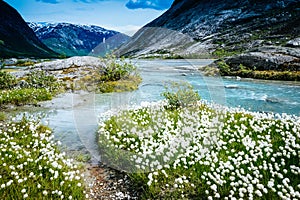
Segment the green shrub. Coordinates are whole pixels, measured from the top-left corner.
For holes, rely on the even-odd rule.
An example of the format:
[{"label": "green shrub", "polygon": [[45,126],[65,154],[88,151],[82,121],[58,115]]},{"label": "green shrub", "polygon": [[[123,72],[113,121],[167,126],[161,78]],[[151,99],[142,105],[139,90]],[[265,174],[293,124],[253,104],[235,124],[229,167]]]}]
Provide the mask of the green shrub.
[{"label": "green shrub", "polygon": [[125,79],[129,77],[132,73],[136,71],[136,67],[131,63],[130,62],[126,62],[124,58],[119,59],[118,62],[114,56],[110,56],[102,61],[105,63],[105,67],[101,73],[100,81],[117,81],[121,79]]},{"label": "green shrub", "polygon": [[16,85],[17,81],[16,77],[7,72],[3,71],[0,71],[0,90],[7,89],[11,89]]},{"label": "green shrub", "polygon": [[176,109],[181,107],[185,107],[193,105],[198,101],[200,100],[200,96],[199,96],[198,92],[197,92],[193,90],[193,86],[188,83],[184,82],[171,82],[170,84],[165,86],[166,91],[162,93],[162,96],[164,96],[168,102],[168,106],[172,109]]},{"label": "green shrub", "polygon": [[221,61],[217,63],[217,65],[220,71],[220,73],[222,76],[226,75],[230,75],[231,73],[231,71],[230,66],[223,61]]},{"label": "green shrub", "polygon": [[56,78],[55,77],[51,75],[47,75],[44,71],[33,71],[29,73],[25,78],[28,83],[28,87],[31,88],[37,88],[35,89],[42,88],[46,88],[50,91],[53,92],[59,89],[61,85],[61,84],[58,83]]}]

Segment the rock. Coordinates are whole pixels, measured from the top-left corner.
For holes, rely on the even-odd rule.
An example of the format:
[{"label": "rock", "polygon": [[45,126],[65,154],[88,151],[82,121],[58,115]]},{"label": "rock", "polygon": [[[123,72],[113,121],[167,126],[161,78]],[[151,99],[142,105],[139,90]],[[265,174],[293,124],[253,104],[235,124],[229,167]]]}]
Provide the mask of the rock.
[{"label": "rock", "polygon": [[287,42],[286,46],[291,47],[300,47],[300,38],[296,38]]},{"label": "rock", "polygon": [[15,58],[11,58],[9,59],[5,59],[3,63],[5,64],[3,65],[15,65],[16,64],[18,60]]},{"label": "rock", "polygon": [[38,69],[48,71],[54,71],[66,69],[73,67],[89,67],[87,66],[94,67],[104,67],[104,65],[102,61],[98,58],[90,56],[74,56],[76,57],[67,58],[69,59],[58,60],[36,64],[28,69]]},{"label": "rock", "polygon": [[16,86],[16,88],[26,88],[30,85],[29,84],[27,81],[23,80],[22,80],[18,82]]},{"label": "rock", "polygon": [[300,49],[291,48],[287,47],[279,47],[273,46],[271,47],[263,47],[255,49],[253,51],[234,56],[225,59],[225,62],[230,66],[233,71],[240,69],[240,64],[241,64],[249,69],[256,70],[270,70],[283,71],[287,70],[296,71],[300,71]]}]

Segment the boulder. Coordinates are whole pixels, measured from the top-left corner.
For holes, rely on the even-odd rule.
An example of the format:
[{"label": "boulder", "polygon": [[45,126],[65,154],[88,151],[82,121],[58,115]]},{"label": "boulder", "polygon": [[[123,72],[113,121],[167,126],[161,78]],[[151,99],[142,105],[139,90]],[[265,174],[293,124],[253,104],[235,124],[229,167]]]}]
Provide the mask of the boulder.
[{"label": "boulder", "polygon": [[99,58],[90,56],[77,56],[66,59],[63,59],[47,62],[40,63],[30,67],[29,69],[36,69],[48,71],[56,71],[66,69],[73,67],[102,67],[104,66],[102,61]]},{"label": "boulder", "polygon": [[18,82],[16,86],[16,88],[25,88],[29,87],[29,83],[27,81],[23,80],[22,80]]},{"label": "boulder", "polygon": [[300,38],[296,38],[287,42],[286,46],[291,47],[300,47]]},{"label": "boulder", "polygon": [[267,47],[263,47],[255,49],[249,52],[233,56],[225,59],[225,62],[232,68],[230,69],[234,71],[239,69],[241,64],[249,69],[256,70],[266,70],[287,71],[285,70],[292,71],[300,71],[300,49],[298,48],[281,47],[273,46],[269,46]]}]

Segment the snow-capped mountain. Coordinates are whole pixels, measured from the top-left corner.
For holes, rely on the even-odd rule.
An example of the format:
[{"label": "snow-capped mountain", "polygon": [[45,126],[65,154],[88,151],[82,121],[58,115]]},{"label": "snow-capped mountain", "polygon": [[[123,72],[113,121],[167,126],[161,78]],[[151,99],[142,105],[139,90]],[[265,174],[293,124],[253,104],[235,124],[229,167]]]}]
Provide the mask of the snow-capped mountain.
[{"label": "snow-capped mountain", "polygon": [[31,22],[27,22],[29,26],[35,33],[40,40],[51,49],[57,52],[67,56],[84,55],[104,55],[110,51],[118,47],[129,40],[131,38],[124,34],[112,30],[108,30],[98,26],[90,25],[79,25],[67,23],[55,23],[37,22],[39,23]]}]

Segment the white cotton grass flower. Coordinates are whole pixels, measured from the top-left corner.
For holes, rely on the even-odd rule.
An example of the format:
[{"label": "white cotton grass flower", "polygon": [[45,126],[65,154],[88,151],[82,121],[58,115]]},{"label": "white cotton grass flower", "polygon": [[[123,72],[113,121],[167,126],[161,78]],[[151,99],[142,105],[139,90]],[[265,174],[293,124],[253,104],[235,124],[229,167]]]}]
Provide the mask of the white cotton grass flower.
[{"label": "white cotton grass flower", "polygon": [[[198,187],[199,182],[206,185],[205,194],[207,198],[248,199],[263,198],[265,194],[273,192],[285,198],[297,198],[299,190],[288,177],[300,175],[299,163],[292,163],[300,152],[299,138],[300,134],[299,117],[293,116],[250,112],[239,108],[229,108],[211,104],[203,106],[208,109],[193,110],[185,109],[179,110],[175,121],[173,115],[165,111],[165,107],[160,103],[154,105],[142,104],[145,106],[131,110],[113,113],[108,119],[112,116],[117,116],[114,120],[121,128],[113,133],[109,130],[114,128],[103,121],[99,124],[100,143],[105,143],[106,147],[124,149],[129,152],[133,152],[130,159],[139,170],[145,170],[148,187],[154,187],[158,185],[160,180],[169,180],[175,191],[185,191],[185,188]],[[225,187],[231,192],[226,197],[218,190]],[[282,140],[276,144],[274,138]],[[184,174],[187,170],[192,174]],[[167,187],[165,181],[162,187]],[[138,137],[132,137],[133,133]],[[117,141],[122,141],[120,145]]]},{"label": "white cotton grass flower", "polygon": [[72,182],[81,186],[81,178],[78,179],[79,171],[77,171],[77,167],[72,161],[67,159],[65,154],[59,152],[54,141],[50,131],[46,130],[44,132],[40,132],[40,126],[39,122],[27,120],[29,121],[18,121],[0,126],[0,151],[3,155],[0,160],[0,166],[8,173],[1,174],[0,183],[0,190],[10,191],[9,189],[5,190],[8,187],[14,187],[19,193],[3,194],[6,196],[16,199],[42,195],[48,195],[46,188],[50,188],[49,183],[53,189],[54,188],[61,189],[57,192],[60,194],[60,198],[65,195],[63,190],[66,190],[66,186],[60,184],[59,180],[69,177],[70,172],[75,171],[76,180],[69,180],[68,185]]}]

